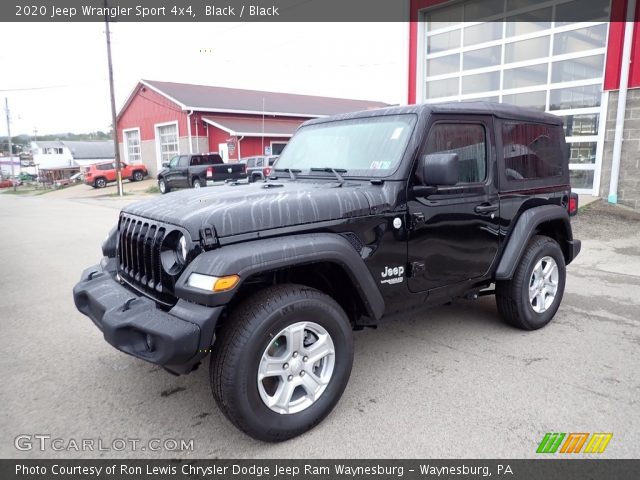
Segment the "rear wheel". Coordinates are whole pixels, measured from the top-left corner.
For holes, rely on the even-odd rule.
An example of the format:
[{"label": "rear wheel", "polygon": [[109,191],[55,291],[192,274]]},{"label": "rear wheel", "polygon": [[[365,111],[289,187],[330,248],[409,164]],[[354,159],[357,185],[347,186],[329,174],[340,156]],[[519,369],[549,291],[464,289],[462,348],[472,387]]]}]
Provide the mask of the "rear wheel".
[{"label": "rear wheel", "polygon": [[258,174],[254,174],[252,177],[252,182],[262,181],[262,177]]},{"label": "rear wheel", "polygon": [[158,180],[158,186],[161,193],[161,194],[165,194],[169,192],[170,192],[170,188],[165,179],[163,178],[162,178]]},{"label": "rear wheel", "polygon": [[213,394],[221,410],[233,424],[252,437],[265,441],[282,441],[299,435],[312,428],[329,414],[341,397],[350,375],[353,358],[353,346],[351,326],[344,312],[332,298],[314,289],[298,285],[282,285],[266,289],[250,297],[227,319],[218,336],[211,361],[210,377]]},{"label": "rear wheel", "polygon": [[200,179],[196,178],[194,178],[192,182],[192,187],[195,188],[200,188],[202,187],[202,183]]},{"label": "rear wheel", "polygon": [[504,320],[515,327],[527,330],[538,329],[548,324],[557,312],[563,296],[566,277],[566,271],[563,253],[556,241],[549,237],[537,235],[533,237],[530,241],[511,280],[500,281],[496,283],[496,300],[498,309]]},{"label": "rear wheel", "polygon": [[95,180],[94,184],[96,188],[105,188],[107,184],[107,183],[106,179],[102,178],[99,178]]}]

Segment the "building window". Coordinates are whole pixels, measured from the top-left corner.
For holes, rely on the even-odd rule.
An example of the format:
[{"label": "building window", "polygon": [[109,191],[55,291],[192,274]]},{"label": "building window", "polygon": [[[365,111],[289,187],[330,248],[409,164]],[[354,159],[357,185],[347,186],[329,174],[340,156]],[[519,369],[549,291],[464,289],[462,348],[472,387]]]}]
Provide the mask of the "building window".
[{"label": "building window", "polygon": [[170,161],[175,155],[179,154],[178,133],[177,123],[168,125],[157,126],[157,135],[161,158],[161,164]]},{"label": "building window", "polygon": [[63,148],[59,147],[47,147],[42,149],[42,153],[45,154],[63,154]]},{"label": "building window", "polygon": [[[570,167],[575,188],[582,193],[594,193],[594,173],[599,164],[596,160],[601,133],[599,129],[605,106],[602,101],[610,0],[597,0],[587,16],[588,22],[566,22],[567,12],[585,8],[578,0],[548,0],[542,7],[533,2],[521,0],[467,0],[450,5],[423,10],[420,25],[423,47],[421,64],[418,69],[419,101],[426,102],[490,100],[535,108],[561,116],[565,121],[565,136],[571,150]],[[603,19],[593,22],[601,14]]]},{"label": "building window", "polygon": [[286,142],[271,142],[271,155],[280,155],[284,149],[287,144]]},{"label": "building window", "polygon": [[137,163],[141,163],[141,152],[140,135],[140,131],[137,127],[136,129],[129,129],[123,130],[124,134],[126,161],[133,164]]}]

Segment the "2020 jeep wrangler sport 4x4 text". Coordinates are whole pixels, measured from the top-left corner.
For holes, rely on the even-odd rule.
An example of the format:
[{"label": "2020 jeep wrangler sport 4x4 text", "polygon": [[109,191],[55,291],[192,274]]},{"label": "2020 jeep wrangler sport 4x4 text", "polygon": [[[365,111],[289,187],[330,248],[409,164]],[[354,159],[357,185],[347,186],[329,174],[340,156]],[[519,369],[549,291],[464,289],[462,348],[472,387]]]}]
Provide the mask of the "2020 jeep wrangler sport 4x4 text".
[{"label": "2020 jeep wrangler sport 4x4 text", "polygon": [[298,435],[318,424],[338,402],[349,379],[353,356],[352,331],[422,307],[493,293],[501,316],[515,327],[531,331],[545,326],[559,309],[565,286],[565,268],[580,251],[580,241],[573,239],[569,215],[577,209],[577,197],[570,191],[567,150],[561,120],[553,115],[499,104],[459,103],[388,108],[312,120],[300,127],[276,163],[268,182],[227,184],[214,189],[187,190],[127,206],[103,244],[101,264],[86,269],[74,290],[75,305],[102,330],[105,340],[118,349],[176,373],[189,373],[210,353],[210,378],[213,396],[228,419],[247,434],[266,441],[281,441]]}]

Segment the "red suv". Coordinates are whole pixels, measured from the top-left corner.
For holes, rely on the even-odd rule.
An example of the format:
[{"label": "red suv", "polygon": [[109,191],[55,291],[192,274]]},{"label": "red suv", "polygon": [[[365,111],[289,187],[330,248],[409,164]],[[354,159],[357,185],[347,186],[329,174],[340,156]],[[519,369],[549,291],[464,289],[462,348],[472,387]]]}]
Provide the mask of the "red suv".
[{"label": "red suv", "polygon": [[[116,181],[116,170],[114,162],[105,162],[91,165],[85,168],[83,173],[84,177],[84,183],[95,188],[102,188],[106,187],[107,183]],[[142,164],[130,165],[121,162],[121,168],[122,178],[132,181],[142,181],[148,174],[147,168]]]}]

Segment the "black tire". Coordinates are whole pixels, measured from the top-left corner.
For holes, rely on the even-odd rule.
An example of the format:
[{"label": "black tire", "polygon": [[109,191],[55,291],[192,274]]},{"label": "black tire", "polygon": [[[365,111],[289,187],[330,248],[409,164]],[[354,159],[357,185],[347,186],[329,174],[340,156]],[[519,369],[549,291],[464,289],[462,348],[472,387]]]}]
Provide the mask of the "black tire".
[{"label": "black tire", "polygon": [[253,175],[252,176],[252,182],[257,182],[262,180],[263,179],[259,174],[255,174]]},{"label": "black tire", "polygon": [[[210,378],[213,395],[220,409],[235,426],[255,439],[271,442],[283,441],[304,433],[318,424],[329,414],[341,397],[349,378],[353,361],[353,347],[352,330],[348,319],[341,307],[330,297],[314,289],[300,285],[288,284],[267,288],[249,297],[229,316],[216,339],[210,365]],[[297,413],[283,414],[271,410],[263,401],[259,393],[257,377],[259,364],[266,348],[283,329],[305,319],[310,319],[328,332],[334,344],[335,354],[334,370],[324,392],[307,408]]]},{"label": "black tire", "polygon": [[[535,235],[529,242],[523,254],[511,280],[500,281],[496,282],[496,300],[498,311],[505,321],[515,327],[526,330],[535,330],[543,327],[551,321],[558,309],[563,296],[566,278],[566,268],[563,254],[557,242],[548,236]],[[533,271],[538,261],[549,255],[557,263],[558,277],[557,289],[553,301],[545,311],[539,313],[535,311],[529,297],[529,289]]]},{"label": "black tire", "polygon": [[166,182],[164,178],[162,178],[158,180],[158,185],[160,193],[163,194],[169,193],[172,190]]},{"label": "black tire", "polygon": [[200,179],[198,178],[194,178],[192,181],[192,188],[200,188],[202,187],[202,183]]},{"label": "black tire", "polygon": [[247,178],[248,183],[253,183],[254,181],[253,176],[248,175]]},{"label": "black tire", "polygon": [[106,179],[101,177],[102,178],[97,178],[94,183],[95,188],[104,188],[107,186],[107,182]]},{"label": "black tire", "polygon": [[138,170],[133,173],[132,180],[136,182],[142,181],[144,177],[143,173],[140,171]]}]

